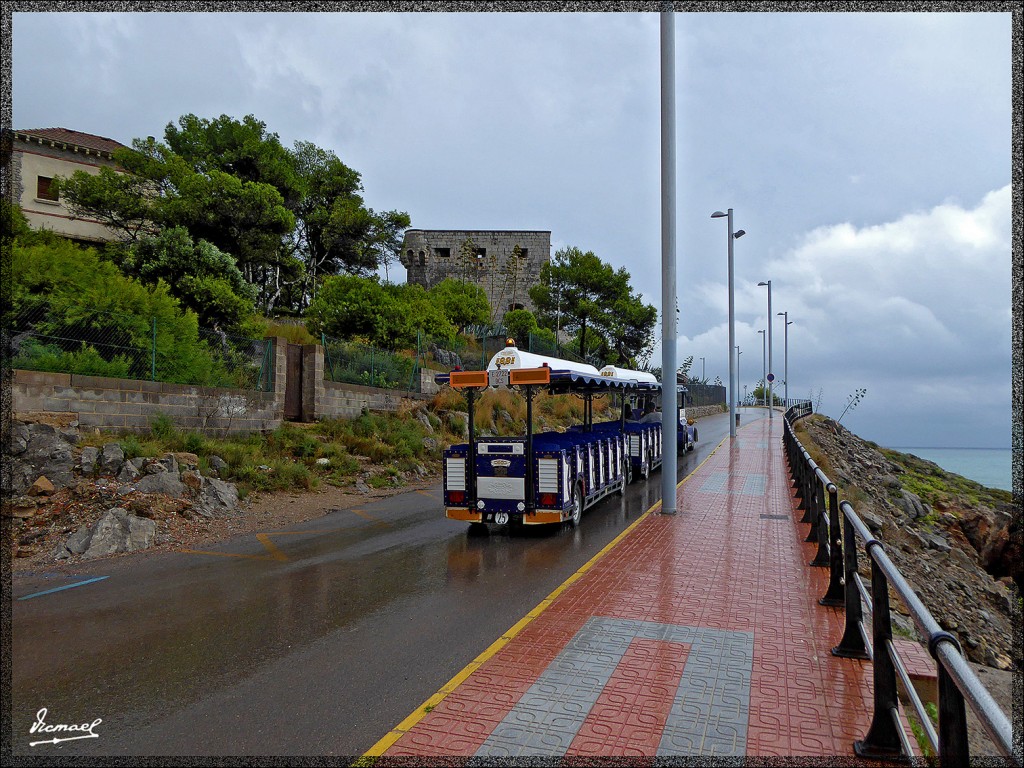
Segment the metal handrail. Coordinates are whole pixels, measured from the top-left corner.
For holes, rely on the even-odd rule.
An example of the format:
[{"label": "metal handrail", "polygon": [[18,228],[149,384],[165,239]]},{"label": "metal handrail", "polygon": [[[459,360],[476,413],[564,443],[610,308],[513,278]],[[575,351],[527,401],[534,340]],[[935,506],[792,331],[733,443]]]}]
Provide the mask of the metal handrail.
[{"label": "metal handrail", "polygon": [[[943,765],[966,765],[970,760],[965,703],[969,705],[1000,753],[1018,767],[1022,765],[1020,756],[1013,752],[1011,723],[968,664],[954,635],[944,632],[885,551],[885,545],[875,538],[847,500],[839,501],[836,487],[810,456],[796,436],[793,422],[810,414],[809,402],[793,405],[785,414],[784,442],[801,507],[806,511],[803,522],[812,524],[808,542],[816,531],[820,550],[812,565],[830,565],[831,571],[829,590],[819,603],[837,606],[837,596],[842,594],[846,617],[844,637],[831,651],[835,656],[871,659],[874,678],[874,713],[866,738],[854,743],[854,752],[863,757],[911,756],[911,745],[899,719],[896,681],[899,676],[927,736]],[[893,642],[889,600],[890,587],[903,602],[919,631],[926,637],[929,651],[936,662],[939,686],[939,729],[936,735],[924,707],[910,683],[905,664]],[[860,538],[871,564],[871,586],[868,590],[858,573],[856,539]],[[862,607],[866,605],[871,625],[864,623]]]}]

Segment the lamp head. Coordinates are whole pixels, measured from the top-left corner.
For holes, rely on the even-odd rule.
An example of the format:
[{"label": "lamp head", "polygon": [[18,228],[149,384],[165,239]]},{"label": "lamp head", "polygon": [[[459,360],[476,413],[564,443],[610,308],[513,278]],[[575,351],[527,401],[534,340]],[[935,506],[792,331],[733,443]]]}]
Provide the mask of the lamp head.
[{"label": "lamp head", "polygon": [[719,211],[717,211],[712,214],[711,213],[711,218],[714,218],[725,217],[729,214]]},{"label": "lamp head", "polygon": [[769,283],[764,281],[762,281],[758,283],[758,286],[765,286],[769,285]]},{"label": "lamp head", "polygon": [[746,234],[745,230],[740,229],[733,234],[733,236],[736,240]]}]

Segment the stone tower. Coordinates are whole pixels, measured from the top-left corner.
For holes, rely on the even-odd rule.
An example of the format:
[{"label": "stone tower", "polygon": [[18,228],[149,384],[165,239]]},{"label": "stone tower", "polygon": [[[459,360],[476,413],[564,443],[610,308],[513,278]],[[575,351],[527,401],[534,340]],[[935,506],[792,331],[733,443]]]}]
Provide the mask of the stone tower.
[{"label": "stone tower", "polygon": [[[432,230],[410,229],[405,232],[400,260],[407,270],[407,282],[430,289],[448,277],[475,283],[485,291],[492,308],[495,323],[500,323],[506,311],[516,308],[535,309],[529,297],[529,288],[539,283],[541,266],[551,258],[551,231],[459,230]],[[514,255],[518,244],[519,256]]]}]

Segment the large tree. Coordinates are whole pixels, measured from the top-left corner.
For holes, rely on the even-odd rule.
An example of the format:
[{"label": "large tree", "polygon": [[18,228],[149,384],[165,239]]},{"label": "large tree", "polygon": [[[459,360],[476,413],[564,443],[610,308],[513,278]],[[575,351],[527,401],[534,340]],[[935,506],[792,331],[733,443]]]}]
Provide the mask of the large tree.
[{"label": "large tree", "polygon": [[274,186],[262,182],[246,180],[217,169],[196,170],[188,161],[154,139],[134,140],[132,147],[116,150],[114,158],[124,172],[103,169],[95,175],[79,171],[58,181],[60,192],[73,212],[97,218],[117,230],[128,244],[167,228],[184,227],[195,240],[205,240],[234,257],[249,279],[254,266],[274,262],[280,249],[282,238],[294,228],[294,217],[285,206],[282,196]]},{"label": "large tree", "polygon": [[310,331],[344,339],[360,337],[376,345],[390,349],[415,347],[420,333],[430,337],[451,340],[455,334],[455,328],[445,316],[440,307],[422,286],[407,284],[382,284],[376,275],[370,278],[364,278],[353,275],[339,275],[326,278],[319,292],[307,309],[307,320]]},{"label": "large tree", "polygon": [[344,164],[333,152],[300,140],[291,151],[252,114],[239,121],[225,115],[211,121],[189,114],[166,126],[163,143],[151,138],[134,141],[131,149],[120,150],[115,156],[124,173],[104,169],[97,175],[78,173],[60,183],[60,190],[74,211],[104,221],[130,243],[174,226],[184,227],[195,242],[205,240],[236,259],[247,281],[259,287],[257,302],[264,312],[271,313],[277,307],[300,313],[316,293],[324,277],[339,274],[369,275],[395,261],[410,216],[398,210],[376,212],[364,204],[360,174]]},{"label": "large tree", "polygon": [[[620,364],[634,359],[651,346],[651,336],[657,318],[655,308],[645,304],[629,285],[630,275],[624,268],[615,270],[593,253],[574,247],[568,247],[558,250],[552,259],[542,267],[539,284],[530,289],[530,296],[537,309],[538,318],[545,327],[574,334],[578,345],[578,353],[582,359],[593,349],[607,344],[615,350]],[[589,343],[588,335],[596,334],[601,338],[598,344]]]}]

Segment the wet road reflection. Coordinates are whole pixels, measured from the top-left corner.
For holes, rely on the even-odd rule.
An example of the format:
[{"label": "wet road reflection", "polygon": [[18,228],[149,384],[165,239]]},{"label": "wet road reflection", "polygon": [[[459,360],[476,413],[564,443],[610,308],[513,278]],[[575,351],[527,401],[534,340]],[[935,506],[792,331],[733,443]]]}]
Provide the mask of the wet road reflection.
[{"label": "wet road reflection", "polygon": [[[103,582],[12,604],[12,723],[14,754],[42,754],[43,747],[29,748],[29,729],[39,709],[47,706],[52,722],[77,723],[103,718],[98,738],[44,747],[62,754],[213,755],[361,754],[661,498],[659,474],[587,510],[580,527],[494,528],[481,537],[442,516],[440,494],[411,493],[348,510],[334,510],[319,519],[262,537],[241,537],[202,554],[164,553],[83,564],[73,579],[108,576]],[[702,419],[698,451],[679,457],[680,479],[702,461],[728,432],[727,415]],[[19,577],[12,586],[15,598],[55,585],[53,581]],[[284,560],[266,556],[275,547]]]}]

